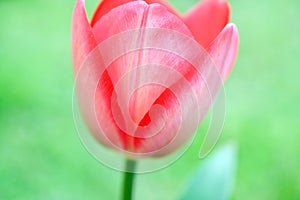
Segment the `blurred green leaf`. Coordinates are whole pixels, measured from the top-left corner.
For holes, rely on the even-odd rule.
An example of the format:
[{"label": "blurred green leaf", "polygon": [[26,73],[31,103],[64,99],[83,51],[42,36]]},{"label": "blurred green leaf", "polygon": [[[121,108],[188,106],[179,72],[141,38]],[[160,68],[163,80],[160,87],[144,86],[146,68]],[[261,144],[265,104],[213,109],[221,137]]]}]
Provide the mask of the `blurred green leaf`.
[{"label": "blurred green leaf", "polygon": [[198,168],[188,184],[183,194],[179,199],[182,200],[227,200],[230,198],[232,191],[235,177],[236,163],[236,146],[231,143],[225,145],[219,149],[214,153],[205,159]]}]

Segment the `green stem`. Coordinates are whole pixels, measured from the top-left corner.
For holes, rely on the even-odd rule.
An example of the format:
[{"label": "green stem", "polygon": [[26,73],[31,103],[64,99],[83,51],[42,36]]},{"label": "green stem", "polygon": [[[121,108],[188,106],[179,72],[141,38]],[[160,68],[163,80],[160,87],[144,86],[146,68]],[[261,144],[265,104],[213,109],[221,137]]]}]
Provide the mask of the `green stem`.
[{"label": "green stem", "polygon": [[124,174],[123,192],[123,200],[132,200],[133,186],[134,182],[134,178],[135,174],[134,171],[136,163],[137,162],[129,159],[127,159],[126,162],[126,168]]}]

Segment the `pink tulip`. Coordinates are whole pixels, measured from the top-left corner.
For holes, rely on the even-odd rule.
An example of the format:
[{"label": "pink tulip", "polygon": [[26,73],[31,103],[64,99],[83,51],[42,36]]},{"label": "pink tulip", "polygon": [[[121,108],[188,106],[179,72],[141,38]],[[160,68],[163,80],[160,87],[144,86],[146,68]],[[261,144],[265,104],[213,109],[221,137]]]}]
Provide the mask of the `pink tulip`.
[{"label": "pink tulip", "polygon": [[[101,143],[111,148],[128,153],[132,156],[162,156],[173,152],[184,144],[193,134],[194,128],[185,128],[186,134],[178,134],[178,130],[185,119],[182,115],[186,113],[193,114],[195,104],[190,102],[192,98],[187,91],[191,89],[199,99],[206,97],[203,91],[203,80],[192,64],[179,55],[157,49],[140,49],[120,56],[106,67],[102,57],[108,57],[130,45],[141,46],[151,43],[160,44],[172,37],[168,35],[168,30],[179,34],[192,40],[203,49],[216,66],[221,79],[225,79],[230,72],[237,54],[238,42],[238,33],[234,24],[228,24],[229,16],[229,6],[227,2],[222,0],[206,0],[197,5],[184,15],[180,15],[173,7],[163,0],[103,0],[96,9],[90,23],[87,18],[83,0],[78,0],[73,13],[72,34],[72,48],[74,69],[77,82],[77,86],[81,92],[77,93],[82,114],[86,124],[93,136]],[[116,44],[105,47],[105,51],[99,52],[95,51],[97,47],[119,34],[137,30],[139,33],[131,36],[138,38],[136,43],[124,41],[124,45]],[[152,84],[138,88],[133,93],[129,93],[132,84],[138,86],[144,81],[153,80],[153,83],[157,83],[156,78],[174,84],[169,88],[158,84]],[[175,41],[168,46],[182,46],[182,54],[193,54],[192,47],[185,46],[179,41]],[[210,64],[206,64],[208,58],[196,56],[195,60],[201,65],[204,71],[209,71]],[[152,63],[168,67],[156,70],[155,66],[149,69],[132,72]],[[211,76],[207,76],[209,82],[219,88],[221,83],[216,81]],[[173,74],[171,78],[166,73],[165,69],[180,73],[181,79]],[[161,37],[150,36],[152,30],[161,29]],[[94,93],[90,89],[93,81],[97,82]],[[130,102],[126,105],[126,97],[130,94]],[[82,70],[83,66],[89,66],[89,69]],[[119,82],[125,76],[125,82]],[[89,76],[93,76],[96,80],[92,80]],[[132,120],[136,126],[130,125]],[[125,103],[119,102],[123,98]],[[183,84],[188,83],[189,87]]]}]

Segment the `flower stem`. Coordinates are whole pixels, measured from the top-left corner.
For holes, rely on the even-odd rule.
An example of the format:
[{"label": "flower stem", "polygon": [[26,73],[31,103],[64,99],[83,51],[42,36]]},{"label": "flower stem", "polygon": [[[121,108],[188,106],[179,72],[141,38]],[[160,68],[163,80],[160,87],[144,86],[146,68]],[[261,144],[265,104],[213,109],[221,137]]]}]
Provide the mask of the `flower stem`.
[{"label": "flower stem", "polygon": [[126,166],[124,174],[123,191],[123,200],[132,200],[133,187],[134,181],[134,177],[135,175],[134,171],[135,169],[136,161],[130,160],[131,159],[127,159],[126,162]]}]

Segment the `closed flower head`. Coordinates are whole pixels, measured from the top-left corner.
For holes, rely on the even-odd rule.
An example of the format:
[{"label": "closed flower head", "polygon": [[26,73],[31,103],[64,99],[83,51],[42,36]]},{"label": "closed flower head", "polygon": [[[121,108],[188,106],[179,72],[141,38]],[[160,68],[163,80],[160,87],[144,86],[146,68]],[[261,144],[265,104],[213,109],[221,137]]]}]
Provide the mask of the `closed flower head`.
[{"label": "closed flower head", "polygon": [[188,141],[194,133],[213,101],[224,80],[231,71],[237,53],[238,43],[238,33],[234,24],[228,23],[229,17],[229,6],[227,2],[222,0],[206,0],[198,4],[184,15],[179,14],[173,7],[163,0],[103,0],[96,9],[90,22],[87,18],[83,0],[78,0],[74,9],[72,27],[72,48],[76,92],[81,113],[89,130],[98,142],[108,147],[123,153],[130,158],[149,157],[159,157],[172,153]]}]

